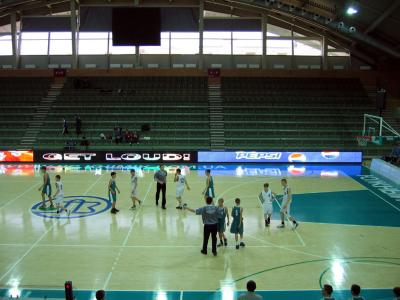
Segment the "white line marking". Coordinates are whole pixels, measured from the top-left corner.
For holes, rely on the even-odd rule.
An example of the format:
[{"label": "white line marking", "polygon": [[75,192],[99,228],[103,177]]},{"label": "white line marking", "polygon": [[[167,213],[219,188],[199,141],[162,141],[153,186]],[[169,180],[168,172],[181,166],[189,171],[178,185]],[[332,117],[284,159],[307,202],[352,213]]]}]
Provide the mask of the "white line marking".
[{"label": "white line marking", "polygon": [[[306,247],[306,245],[303,239],[296,229],[292,230],[296,233],[296,235],[303,247]],[[292,222],[289,219],[287,214],[285,214],[285,216],[288,222],[290,222],[292,225],[293,226]],[[276,200],[276,202],[279,208],[281,209],[281,207],[280,203]]]},{"label": "white line marking", "polygon": [[122,246],[118,246],[120,249],[116,259],[114,261],[113,266],[106,279],[103,286],[103,290],[106,290],[109,283],[112,277],[112,273],[115,268],[115,267],[118,262],[121,255],[123,251],[126,247],[127,242],[136,222],[137,216],[142,212],[142,208],[146,200],[152,185],[154,184],[153,181],[150,181],[145,196],[144,196],[142,204],[136,212],[132,220],[132,223],[124,240],[122,244]]},{"label": "white line marking", "polygon": [[23,196],[34,188],[38,186],[39,184],[40,183],[36,183],[29,188],[14,198],[4,203],[0,206],[0,210],[7,206],[13,202],[17,200]]},{"label": "white line marking", "polygon": [[142,210],[142,208],[145,202],[153,184],[153,182],[150,182],[144,198],[142,203],[139,208],[136,212],[129,230],[124,240],[122,245],[123,247],[126,246],[128,239],[133,229],[136,222],[137,217]]},{"label": "white line marking", "polygon": [[400,208],[399,208],[385,199],[379,195],[377,194],[373,191],[369,189],[368,188],[369,192],[373,193],[373,194],[381,199],[388,204],[394,208],[398,211],[400,212]]},{"label": "white line marking", "polygon": [[254,239],[266,244],[275,245],[276,248],[278,248],[293,252],[302,254],[310,256],[319,258],[328,259],[328,257],[326,257],[310,253],[293,249],[291,249],[287,247],[276,245],[274,244],[263,240],[255,237],[251,235],[247,234],[246,236]]},{"label": "white line marking", "polygon": [[[3,274],[0,278],[0,282],[11,272],[12,272],[17,265],[34,249],[47,234],[47,233],[51,231],[56,224],[57,223],[53,221],[52,225],[39,237],[23,255],[9,268],[7,272]],[[93,186],[98,183],[102,176],[100,176],[93,184],[89,186],[89,188],[85,191],[84,195],[86,195]]]},{"label": "white line marking", "polygon": [[[173,248],[198,248],[198,245],[135,245],[129,246],[111,245],[107,245],[85,244],[78,244],[74,245],[68,244],[41,244],[36,247],[59,247],[72,248],[76,247],[89,248],[129,248],[127,249],[134,248]],[[280,245],[274,244],[269,246],[251,245],[246,245],[246,248],[263,248],[278,247],[276,246],[282,247],[303,248],[303,246],[297,244],[295,245]],[[29,246],[29,244],[13,244],[13,246]],[[232,245],[226,248],[233,248],[236,246]],[[5,246],[9,246],[9,244],[4,244]],[[4,245],[0,244],[0,247]]]},{"label": "white line marking", "polygon": [[180,291],[180,300],[183,300],[183,291]]}]

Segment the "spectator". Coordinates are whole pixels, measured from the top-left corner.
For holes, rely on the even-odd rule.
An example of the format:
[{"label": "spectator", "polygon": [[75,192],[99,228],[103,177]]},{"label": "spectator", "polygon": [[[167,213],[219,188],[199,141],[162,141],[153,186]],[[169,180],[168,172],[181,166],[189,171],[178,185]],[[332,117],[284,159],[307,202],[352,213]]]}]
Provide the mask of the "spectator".
[{"label": "spectator", "polygon": [[80,145],[86,149],[84,150],[88,150],[88,148],[90,144],[90,143],[86,138],[84,135],[81,141]]},{"label": "spectator", "polygon": [[256,287],[256,283],[252,280],[251,280],[247,282],[247,293],[245,293],[239,296],[238,299],[239,300],[260,300],[264,299],[259,295],[255,293]]},{"label": "spectator", "polygon": [[66,141],[65,144],[65,149],[70,150],[75,150],[75,148],[77,144],[77,142],[71,139],[71,140]]},{"label": "spectator", "polygon": [[105,291],[103,290],[99,290],[97,291],[96,292],[96,296],[95,294],[96,300],[105,300]]},{"label": "spectator", "polygon": [[107,138],[105,134],[104,133],[100,133],[99,137],[101,141],[102,140],[107,140]]},{"label": "spectator", "polygon": [[116,144],[120,144],[118,143],[122,142],[122,128],[118,126],[115,126],[114,128],[114,132],[115,140]]},{"label": "spectator", "polygon": [[63,126],[62,135],[68,134],[68,124],[66,119],[64,117],[63,120]]},{"label": "spectator", "polygon": [[109,142],[112,143],[112,140],[113,138],[111,133],[106,136],[106,137]]},{"label": "spectator", "polygon": [[394,300],[400,300],[400,287],[394,287],[393,290],[394,298],[395,296]]},{"label": "spectator", "polygon": [[322,291],[323,299],[324,300],[336,300],[334,299],[336,298],[332,297],[333,289],[331,285],[327,284],[326,283],[323,287]]},{"label": "spectator", "polygon": [[132,143],[139,144],[139,136],[137,132],[135,130],[132,135],[132,138],[131,145]]},{"label": "spectator", "polygon": [[124,139],[126,143],[131,143],[132,141],[132,134],[127,128],[124,135]]},{"label": "spectator", "polygon": [[354,283],[351,287],[351,291],[352,297],[351,296],[350,300],[366,300],[361,296],[360,295],[361,291],[361,287],[359,285],[355,284]]},{"label": "spectator", "polygon": [[397,141],[396,145],[393,149],[391,155],[391,162],[396,163],[394,164],[400,163],[400,141]]},{"label": "spectator", "polygon": [[82,122],[79,116],[77,115],[76,114],[75,119],[76,134],[78,137],[81,133],[82,135]]}]

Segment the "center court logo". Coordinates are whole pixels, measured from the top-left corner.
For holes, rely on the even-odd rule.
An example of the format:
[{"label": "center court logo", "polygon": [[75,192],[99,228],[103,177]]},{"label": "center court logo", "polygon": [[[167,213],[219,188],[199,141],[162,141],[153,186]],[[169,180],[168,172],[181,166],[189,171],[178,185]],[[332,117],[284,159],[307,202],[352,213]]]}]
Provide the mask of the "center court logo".
[{"label": "center court logo", "polygon": [[[71,211],[69,218],[82,218],[91,216],[99,214],[105,212],[111,208],[111,202],[104,198],[92,196],[66,196],[63,200],[63,204],[65,208]],[[37,202],[31,209],[32,213],[38,216],[45,218],[65,219],[69,217],[64,213],[57,214],[56,210],[40,210],[39,208],[43,202]],[[46,201],[46,205],[49,206],[49,201]]]}]

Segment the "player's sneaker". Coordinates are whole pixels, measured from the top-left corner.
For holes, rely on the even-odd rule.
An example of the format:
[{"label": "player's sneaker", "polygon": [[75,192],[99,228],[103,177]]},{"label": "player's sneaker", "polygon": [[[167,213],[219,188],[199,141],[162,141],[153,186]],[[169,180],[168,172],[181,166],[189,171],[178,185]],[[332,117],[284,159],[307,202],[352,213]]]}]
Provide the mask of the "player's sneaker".
[{"label": "player's sneaker", "polygon": [[60,210],[58,208],[56,212],[58,215],[60,212]]},{"label": "player's sneaker", "polygon": [[182,206],[179,205],[175,208],[178,209],[182,209]]},{"label": "player's sneaker", "polygon": [[113,214],[116,214],[117,213],[116,209],[113,208],[113,210],[112,208],[110,212]]},{"label": "player's sneaker", "polygon": [[134,210],[136,209],[136,205],[134,205],[129,209]]},{"label": "player's sneaker", "polygon": [[220,243],[216,246],[219,247],[220,247],[224,245],[222,241],[220,241]]},{"label": "player's sneaker", "polygon": [[115,211],[117,212],[121,211],[115,208]]},{"label": "player's sneaker", "polygon": [[236,247],[236,249],[239,249],[239,244],[237,244]]},{"label": "player's sneaker", "polygon": [[66,210],[67,217],[69,218],[71,213],[71,210]]},{"label": "player's sneaker", "polygon": [[297,222],[293,224],[293,230],[297,229],[297,228],[299,225],[299,223]]},{"label": "player's sneaker", "polygon": [[217,256],[217,252],[213,252],[213,256]]},{"label": "player's sneaker", "polygon": [[184,203],[182,207],[184,209],[187,207],[187,203]]},{"label": "player's sneaker", "polygon": [[224,245],[227,246],[228,245],[227,240],[228,239],[224,239]]},{"label": "player's sneaker", "polygon": [[243,247],[245,247],[245,243],[244,242],[240,242],[240,246]]},{"label": "player's sneaker", "polygon": [[286,226],[283,224],[281,224],[276,227],[278,228],[284,228]]},{"label": "player's sneaker", "polygon": [[56,208],[55,209],[54,205],[50,205],[49,208],[49,210],[55,210]]},{"label": "player's sneaker", "polygon": [[205,255],[207,255],[207,251],[201,250],[200,252]]},{"label": "player's sneaker", "polygon": [[143,205],[142,204],[142,201],[140,199],[139,201],[139,206]]},{"label": "player's sneaker", "polygon": [[46,206],[44,205],[43,205],[39,207],[39,210],[46,210]]}]

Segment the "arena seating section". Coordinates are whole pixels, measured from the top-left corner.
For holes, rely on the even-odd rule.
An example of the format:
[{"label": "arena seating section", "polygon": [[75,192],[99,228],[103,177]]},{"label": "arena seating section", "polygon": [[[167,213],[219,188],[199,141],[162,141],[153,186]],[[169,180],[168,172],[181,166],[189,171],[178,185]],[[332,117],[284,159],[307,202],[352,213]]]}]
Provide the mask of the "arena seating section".
[{"label": "arena seating section", "polygon": [[227,148],[274,149],[288,148],[293,149],[319,149],[323,148],[342,149],[356,148],[355,136],[359,135],[363,125],[363,113],[376,114],[374,104],[369,101],[366,93],[358,79],[306,78],[222,78],[222,89],[224,104],[225,135]]},{"label": "arena seating section", "polygon": [[53,80],[52,78],[44,78],[0,78],[0,146],[4,149],[14,149],[19,148],[20,142],[42,99],[46,94]]},{"label": "arena seating section", "polygon": [[[90,149],[179,149],[184,150],[210,149],[208,88],[206,77],[91,77],[79,79],[90,83],[84,88],[76,88],[75,78],[68,78],[48,114],[34,145],[35,148],[50,149],[62,149],[68,139],[76,139],[74,133],[74,116],[78,113],[83,122],[84,135],[91,141]],[[364,113],[376,113],[373,103],[369,100],[363,87],[358,79],[307,78],[224,77],[221,81],[225,130],[225,144],[227,149],[322,149],[360,149],[354,138],[361,131]],[[32,120],[42,97],[46,95],[52,80],[51,78],[0,78],[1,113],[0,130],[0,143],[2,148],[11,149],[20,148],[20,141],[28,125]],[[114,126],[139,132],[142,124],[150,124],[152,131],[140,134],[140,145],[118,144],[100,140],[100,133],[113,134]],[[385,147],[372,146],[365,149],[367,154],[388,153]],[[63,116],[70,122],[70,136],[61,136]]]},{"label": "arena seating section", "polygon": [[[79,79],[88,82],[88,88],[74,89],[74,78],[69,78],[65,84],[61,94],[54,105],[46,122],[46,126],[41,132],[37,141],[37,146],[41,148],[53,148],[62,145],[68,137],[61,136],[62,118],[65,117],[70,123],[70,137],[74,137],[74,116],[78,113],[83,122],[84,135],[91,141],[91,148],[104,149],[116,148],[121,149],[209,149],[209,124],[207,94],[207,78],[195,77],[153,77],[149,78],[139,77],[92,77]],[[140,131],[143,124],[150,124],[150,132],[140,134],[140,144],[131,146],[127,143],[117,144],[99,140],[100,133],[113,134],[113,126],[121,126],[123,130]],[[151,140],[144,140],[145,136]]]}]

